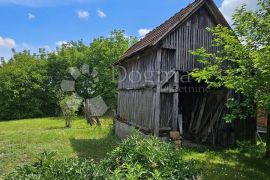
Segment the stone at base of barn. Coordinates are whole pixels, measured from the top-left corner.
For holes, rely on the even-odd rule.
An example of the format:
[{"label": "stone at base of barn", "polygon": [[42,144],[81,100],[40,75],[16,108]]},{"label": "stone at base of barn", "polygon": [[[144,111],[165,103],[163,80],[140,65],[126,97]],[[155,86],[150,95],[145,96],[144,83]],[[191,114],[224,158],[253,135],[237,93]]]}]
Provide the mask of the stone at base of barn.
[{"label": "stone at base of barn", "polygon": [[125,123],[121,122],[117,120],[115,120],[115,135],[122,139],[124,139],[128,137],[130,134],[131,136],[131,134],[134,129],[135,128]]}]

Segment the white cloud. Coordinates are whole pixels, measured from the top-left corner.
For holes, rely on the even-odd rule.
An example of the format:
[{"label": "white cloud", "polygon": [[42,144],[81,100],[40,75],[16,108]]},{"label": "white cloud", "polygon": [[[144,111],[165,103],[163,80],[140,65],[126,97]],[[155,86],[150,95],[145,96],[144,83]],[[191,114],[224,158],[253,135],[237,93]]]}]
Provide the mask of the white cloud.
[{"label": "white cloud", "polygon": [[78,14],[78,18],[83,19],[88,19],[89,15],[89,12],[87,11],[80,10],[76,13]]},{"label": "white cloud", "polygon": [[14,39],[8,38],[4,38],[0,36],[0,46],[8,48],[14,48],[16,45],[16,43]]},{"label": "white cloud", "polygon": [[68,43],[65,41],[57,41],[55,44],[58,46],[62,46],[63,45]]},{"label": "white cloud", "polygon": [[258,4],[257,6],[258,1],[256,0],[223,0],[223,1],[220,8],[219,8],[222,13],[230,25],[234,24],[233,23],[232,16],[234,13],[236,8],[240,7],[242,4],[246,4],[248,10],[253,10],[258,8]]},{"label": "white cloud", "polygon": [[148,33],[152,30],[151,29],[143,28],[142,28],[138,30],[138,33],[141,38],[142,38]]},{"label": "white cloud", "polygon": [[31,13],[28,13],[28,18],[29,20],[34,19],[35,19],[35,15]]},{"label": "white cloud", "polygon": [[101,18],[105,18],[107,15],[101,10],[97,10],[98,16]]}]

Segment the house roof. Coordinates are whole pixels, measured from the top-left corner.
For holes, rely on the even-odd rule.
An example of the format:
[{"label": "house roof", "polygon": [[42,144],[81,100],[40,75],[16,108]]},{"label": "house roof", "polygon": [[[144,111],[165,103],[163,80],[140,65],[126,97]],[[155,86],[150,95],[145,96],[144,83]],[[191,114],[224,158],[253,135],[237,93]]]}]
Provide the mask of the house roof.
[{"label": "house roof", "polygon": [[212,0],[196,0],[192,3],[191,3],[186,7],[182,9],[177,13],[169,19],[162,24],[151,31],[142,39],[129,48],[116,64],[118,64],[125,60],[125,59],[130,57],[136,53],[141,51],[147,48],[155,45],[165,36],[175,28],[175,27],[183,22],[199,8],[203,5],[206,4],[213,11],[213,15],[218,17],[218,21],[222,24],[226,26],[229,26],[227,22],[215,4]]}]

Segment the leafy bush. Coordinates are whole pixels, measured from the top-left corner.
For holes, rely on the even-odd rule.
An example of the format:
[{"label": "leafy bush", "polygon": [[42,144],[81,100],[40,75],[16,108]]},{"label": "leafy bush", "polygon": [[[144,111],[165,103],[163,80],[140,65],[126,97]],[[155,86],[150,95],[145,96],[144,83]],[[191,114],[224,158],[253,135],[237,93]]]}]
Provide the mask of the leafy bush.
[{"label": "leafy bush", "polygon": [[265,143],[261,143],[253,144],[249,141],[237,141],[237,146],[238,150],[242,153],[247,153],[254,157],[261,157],[265,155],[266,147]]},{"label": "leafy bush", "polygon": [[26,165],[22,167],[17,167],[15,171],[7,176],[5,179],[16,180],[33,179],[37,180],[44,179],[72,179],[76,180],[85,179],[93,179],[94,177],[95,165],[93,162],[85,160],[80,161],[80,160],[74,158],[72,159],[57,160],[55,157],[55,152],[47,153],[49,152],[44,152],[39,157],[37,162],[33,165]]},{"label": "leafy bush", "polygon": [[194,161],[186,161],[182,159],[181,151],[176,151],[172,145],[166,142],[162,142],[157,138],[153,137],[145,138],[137,134],[124,141],[98,165],[91,161],[74,159],[56,160],[53,153],[43,153],[40,157],[37,163],[31,166],[27,165],[22,167],[18,167],[15,171],[6,177],[6,179],[82,179],[195,179],[198,175],[198,170],[196,169],[196,165]]},{"label": "leafy bush", "polygon": [[194,161],[184,161],[181,154],[181,151],[176,151],[172,145],[168,143],[160,141],[158,138],[154,137],[145,138],[140,135],[134,135],[129,138],[122,143],[112,152],[108,158],[103,161],[103,171],[108,173],[112,176],[117,179],[129,179],[132,177],[136,179],[191,179],[195,177],[198,173],[196,169]]}]

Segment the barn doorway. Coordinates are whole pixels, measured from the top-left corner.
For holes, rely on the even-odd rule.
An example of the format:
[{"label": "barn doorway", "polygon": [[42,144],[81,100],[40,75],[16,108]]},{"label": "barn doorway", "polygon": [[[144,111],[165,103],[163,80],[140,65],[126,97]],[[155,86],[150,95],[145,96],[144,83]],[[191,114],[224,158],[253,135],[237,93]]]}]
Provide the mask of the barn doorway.
[{"label": "barn doorway", "polygon": [[221,90],[215,91],[211,91],[211,92],[207,89],[205,84],[201,84],[191,81],[192,82],[184,83],[180,83],[179,104],[179,113],[182,114],[183,138],[194,141],[199,143],[203,143],[208,142],[215,143],[218,132],[216,127],[219,127],[221,122],[220,119],[223,119],[223,115],[225,114],[226,109],[224,105],[227,93]]}]

